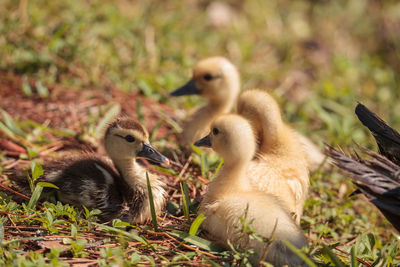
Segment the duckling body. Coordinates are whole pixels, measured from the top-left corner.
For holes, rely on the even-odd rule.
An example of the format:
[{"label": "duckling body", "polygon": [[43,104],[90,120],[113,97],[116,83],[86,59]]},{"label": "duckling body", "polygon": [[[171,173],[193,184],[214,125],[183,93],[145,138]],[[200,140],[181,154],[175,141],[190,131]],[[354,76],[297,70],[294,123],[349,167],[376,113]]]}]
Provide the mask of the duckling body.
[{"label": "duckling body", "polygon": [[[212,121],[220,115],[231,111],[240,92],[240,76],[235,66],[228,60],[222,57],[212,57],[199,61],[193,69],[193,78],[184,86],[171,93],[172,96],[179,96],[193,94],[197,94],[206,98],[209,100],[208,104],[196,111],[193,115],[188,118],[184,124],[182,135],[182,141],[188,144],[193,142],[205,134],[205,130],[208,129]],[[304,154],[309,168],[311,171],[318,169],[325,159],[324,155],[317,146],[306,137],[296,132],[295,132],[304,149]]]},{"label": "duckling body", "polygon": [[[55,161],[43,166],[45,173],[38,181],[50,182],[58,186],[57,197],[61,202],[71,204],[75,206],[84,206],[90,209],[98,209],[102,212],[99,217],[103,221],[108,221],[116,218],[133,223],[142,223],[151,218],[147,189],[146,170],[136,162],[136,157],[143,157],[158,162],[166,162],[167,158],[151,147],[148,141],[148,134],[144,127],[135,120],[127,119],[118,119],[108,126],[105,137],[105,148],[111,160],[106,160],[93,154],[77,158],[68,158],[61,161]],[[156,175],[149,173],[149,179],[151,184],[156,212],[160,212],[164,204],[164,193],[163,184]]]},{"label": "duckling body", "polygon": [[[256,251],[257,256],[252,259],[254,264],[258,264],[261,260],[266,260],[277,266],[282,266],[286,263],[290,266],[299,266],[303,262],[280,241],[286,239],[299,248],[307,244],[303,234],[280,201],[276,196],[255,189],[250,182],[252,176],[248,172],[250,163],[256,151],[256,142],[250,124],[243,118],[237,115],[229,114],[220,116],[212,125],[212,131],[208,136],[198,141],[194,145],[211,147],[224,158],[224,164],[218,174],[209,185],[199,208],[199,213],[204,213],[206,218],[201,226],[221,245],[228,247],[228,241],[243,247],[247,244]],[[266,243],[257,240],[251,239],[246,235],[238,240],[241,235],[237,228],[241,226],[240,217],[244,217],[248,221],[252,221],[251,226],[256,233],[266,238],[274,239],[264,259],[264,253],[267,247]],[[244,214],[247,209],[247,215]]]},{"label": "duckling body", "polygon": [[303,212],[303,206],[307,196],[309,185],[309,176],[304,151],[301,146],[301,143],[295,131],[283,123],[278,104],[267,92],[256,89],[244,91],[240,96],[238,102],[238,113],[247,119],[251,124],[258,138],[259,148],[256,158],[251,161],[248,172],[253,186],[260,190],[274,195],[282,200],[286,205],[290,212],[294,213],[298,223]]}]

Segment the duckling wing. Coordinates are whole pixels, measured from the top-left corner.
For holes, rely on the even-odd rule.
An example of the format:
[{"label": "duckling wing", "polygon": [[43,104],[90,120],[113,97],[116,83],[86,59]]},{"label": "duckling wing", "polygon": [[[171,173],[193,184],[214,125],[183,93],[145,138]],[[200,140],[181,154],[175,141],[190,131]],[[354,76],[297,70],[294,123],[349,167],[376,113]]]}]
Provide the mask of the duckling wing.
[{"label": "duckling wing", "polygon": [[400,134],[396,130],[392,128],[388,125],[384,121],[362,104],[358,104],[355,110],[355,112],[359,119],[372,133],[379,147],[380,152],[384,155],[390,159],[395,161],[400,162]]},{"label": "duckling wing", "polygon": [[309,183],[308,180],[308,173],[306,168],[301,165],[293,167],[285,164],[289,159],[270,157],[263,156],[259,159],[252,161],[247,170],[247,174],[250,179],[252,187],[263,192],[274,195],[283,202],[288,210],[296,215],[299,221],[302,214],[304,202],[307,196]]},{"label": "duckling wing", "polygon": [[329,148],[326,153],[334,160],[334,164],[346,172],[350,174],[356,185],[359,189],[382,213],[399,232],[400,230],[400,166],[392,162],[383,156],[368,150],[365,152],[374,158],[363,159],[359,158],[355,159],[346,156],[333,148]]},{"label": "duckling wing", "polygon": [[113,168],[101,159],[92,157],[78,160],[72,162],[67,160],[68,164],[62,163],[58,161],[52,162],[47,166],[43,166],[45,171],[44,176],[38,181],[45,181],[50,182],[59,187],[57,194],[58,198],[61,202],[71,204],[78,207],[85,206],[90,209],[98,209],[103,212],[99,217],[103,220],[108,220],[116,217],[121,212],[125,194],[123,190],[130,188],[123,184],[122,180]]}]

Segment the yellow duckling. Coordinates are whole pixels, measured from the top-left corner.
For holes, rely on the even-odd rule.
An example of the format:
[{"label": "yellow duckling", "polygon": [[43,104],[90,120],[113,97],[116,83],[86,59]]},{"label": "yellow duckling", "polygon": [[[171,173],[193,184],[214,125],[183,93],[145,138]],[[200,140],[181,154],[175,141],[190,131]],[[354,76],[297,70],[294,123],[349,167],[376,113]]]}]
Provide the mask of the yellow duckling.
[{"label": "yellow duckling", "polygon": [[[77,158],[68,158],[51,162],[42,166],[46,173],[38,181],[50,182],[58,186],[57,197],[61,202],[71,204],[78,207],[84,206],[90,209],[98,209],[102,212],[99,217],[102,221],[108,221],[116,218],[133,223],[142,223],[151,218],[145,169],[136,162],[136,158],[140,157],[161,163],[168,163],[168,159],[152,147],[149,143],[149,135],[145,128],[138,122],[132,119],[120,118],[111,123],[106,130],[104,141],[106,151],[112,162],[95,155],[88,155]],[[159,177],[153,174],[149,173],[156,213],[160,213],[165,201],[163,184]]]},{"label": "yellow duckling", "polygon": [[[256,150],[256,141],[251,126],[247,120],[238,115],[229,114],[218,117],[212,125],[210,134],[194,144],[198,146],[211,147],[224,158],[224,164],[218,173],[217,177],[210,183],[199,208],[199,213],[205,213],[205,219],[201,225],[217,242],[228,248],[228,240],[235,245],[245,246],[247,243],[257,254],[256,258],[252,259],[255,263],[265,260],[277,266],[282,266],[286,264],[290,266],[298,266],[302,264],[302,260],[295,255],[292,251],[285,246],[282,240],[287,240],[295,246],[300,248],[306,245],[306,240],[303,234],[279,200],[274,195],[259,191],[253,188],[250,183],[251,176],[248,172]],[[267,249],[267,244],[254,239],[250,239],[246,236],[238,240],[241,233],[237,228],[241,226],[240,217],[244,217],[247,209],[246,220],[252,222],[251,226],[255,232],[264,237],[274,239],[273,243]],[[264,260],[265,251],[266,255]]]},{"label": "yellow duckling", "polygon": [[[184,125],[184,130],[182,134],[182,141],[187,144],[192,143],[205,134],[205,129],[208,129],[212,121],[220,115],[231,111],[235,103],[240,91],[240,76],[235,66],[228,60],[222,57],[211,57],[200,61],[196,64],[193,70],[193,78],[187,84],[171,93],[172,96],[180,96],[184,95],[197,94],[206,98],[209,100],[208,104],[198,110],[191,116],[187,120]],[[309,167],[312,172],[317,169],[325,159],[324,155],[316,145],[303,135],[296,133],[304,148],[306,159]]]},{"label": "yellow duckling", "polygon": [[238,72],[233,64],[223,57],[211,57],[200,61],[196,64],[193,70],[193,77],[188,83],[171,93],[172,96],[178,96],[196,94],[203,96],[209,100],[207,104],[198,110],[185,121],[184,126],[184,130],[181,138],[183,143],[190,144],[197,140],[206,134],[213,120],[220,115],[231,111],[235,103],[240,90],[240,80]]},{"label": "yellow duckling", "polygon": [[251,166],[247,172],[253,185],[260,190],[275,195],[283,201],[291,212],[295,214],[298,224],[303,211],[303,206],[307,196],[309,184],[309,176],[307,165],[298,135],[282,121],[280,110],[278,104],[271,95],[264,91],[256,89],[242,91],[238,101],[238,113],[247,119],[251,124],[258,138],[259,144],[258,154],[255,159],[251,162]]}]

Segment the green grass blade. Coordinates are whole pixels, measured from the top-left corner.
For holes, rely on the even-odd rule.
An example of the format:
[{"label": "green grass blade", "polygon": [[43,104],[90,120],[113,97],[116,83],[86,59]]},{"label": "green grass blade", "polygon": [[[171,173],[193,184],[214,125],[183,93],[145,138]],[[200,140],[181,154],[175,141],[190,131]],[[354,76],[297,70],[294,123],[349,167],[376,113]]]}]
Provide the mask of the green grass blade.
[{"label": "green grass blade", "polygon": [[197,147],[192,144],[190,144],[191,148],[197,155],[201,156],[204,152],[203,150],[202,150],[198,147]]},{"label": "green grass blade", "polygon": [[33,92],[32,94],[32,89],[29,83],[25,78],[24,81],[22,85],[22,88],[21,88],[24,94],[29,97],[32,96]]},{"label": "green grass blade", "polygon": [[188,187],[186,183],[184,182],[183,181],[180,185],[183,198],[182,196],[182,200],[183,204],[184,215],[188,222],[190,223],[189,208],[189,198]]},{"label": "green grass blade", "polygon": [[3,242],[4,238],[4,226],[2,222],[0,222],[0,244]]},{"label": "green grass blade", "polygon": [[59,189],[59,187],[51,183],[47,182],[38,182],[37,185],[38,186],[50,188]]},{"label": "green grass blade", "polygon": [[184,232],[176,230],[173,231],[169,233],[172,235],[178,237],[188,243],[196,246],[205,250],[215,252],[220,252],[225,250],[213,242],[212,242],[197,236],[194,236]]},{"label": "green grass blade", "polygon": [[148,172],[146,172],[147,186],[148,191],[148,195],[152,220],[154,231],[158,231],[157,219],[155,209],[153,197],[152,190],[148,174]]},{"label": "green grass blade", "polygon": [[133,240],[140,242],[146,245],[150,245],[148,241],[134,232],[131,231],[129,232],[113,227],[97,223],[93,222],[92,224],[100,228],[105,231],[110,232],[114,232],[118,234],[122,235]]},{"label": "green grass blade", "polygon": [[160,111],[161,119],[174,129],[175,132],[177,133],[181,133],[183,129],[182,128],[179,124],[172,119],[171,118],[170,116],[162,111]]},{"label": "green grass blade", "polygon": [[189,234],[194,236],[196,235],[199,228],[202,222],[204,221],[205,217],[204,213],[199,214],[196,218],[192,223],[189,230]]},{"label": "green grass blade", "polygon": [[43,187],[39,186],[36,186],[32,195],[28,204],[28,209],[33,209],[33,207],[35,207],[38,201],[43,190]]},{"label": "green grass blade", "polygon": [[350,251],[351,261],[351,267],[358,267],[359,264],[357,260],[356,254],[356,250],[354,246],[353,246]]},{"label": "green grass blade", "polygon": [[224,162],[223,159],[221,159],[217,167],[214,172],[213,178],[215,178],[217,175]]},{"label": "green grass blade", "polygon": [[35,83],[36,89],[38,93],[41,98],[47,98],[49,96],[49,92],[47,88],[48,87],[46,87],[39,81],[38,81]]},{"label": "green grass blade", "polygon": [[143,109],[142,102],[138,99],[136,103],[136,111],[138,120],[141,124],[145,125],[145,119]]},{"label": "green grass blade", "polygon": [[200,163],[201,173],[203,177],[206,177],[206,173],[209,168],[207,161],[207,156],[204,152],[202,155],[201,153],[200,159]]},{"label": "green grass blade", "polygon": [[43,175],[44,171],[41,165],[35,162],[31,162],[31,169],[32,177],[33,181],[34,181],[39,178],[39,177]]},{"label": "green grass blade", "polygon": [[290,250],[291,250],[309,266],[312,267],[317,267],[317,265],[312,262],[302,251],[293,245],[293,244],[286,240],[282,240],[286,246],[290,248]]},{"label": "green grass blade", "polygon": [[1,131],[6,135],[13,139],[15,138],[15,134],[4,124],[2,123],[4,122],[0,121],[0,131]]},{"label": "green grass blade", "polygon": [[7,128],[13,132],[13,133],[22,137],[26,136],[25,135],[23,131],[21,129],[17,124],[13,118],[4,110],[1,110],[3,116],[4,122]]}]

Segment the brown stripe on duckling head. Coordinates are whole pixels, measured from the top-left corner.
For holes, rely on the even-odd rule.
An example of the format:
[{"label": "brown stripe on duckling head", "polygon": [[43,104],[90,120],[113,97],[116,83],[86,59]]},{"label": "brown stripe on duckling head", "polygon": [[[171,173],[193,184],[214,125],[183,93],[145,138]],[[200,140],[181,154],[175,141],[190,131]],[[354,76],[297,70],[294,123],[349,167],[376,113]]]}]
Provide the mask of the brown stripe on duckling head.
[{"label": "brown stripe on duckling head", "polygon": [[142,124],[135,120],[130,118],[117,118],[117,119],[110,123],[106,131],[105,135],[107,136],[110,132],[112,129],[117,128],[132,130],[135,130],[142,134],[147,140],[149,137],[149,135],[147,131]]}]

